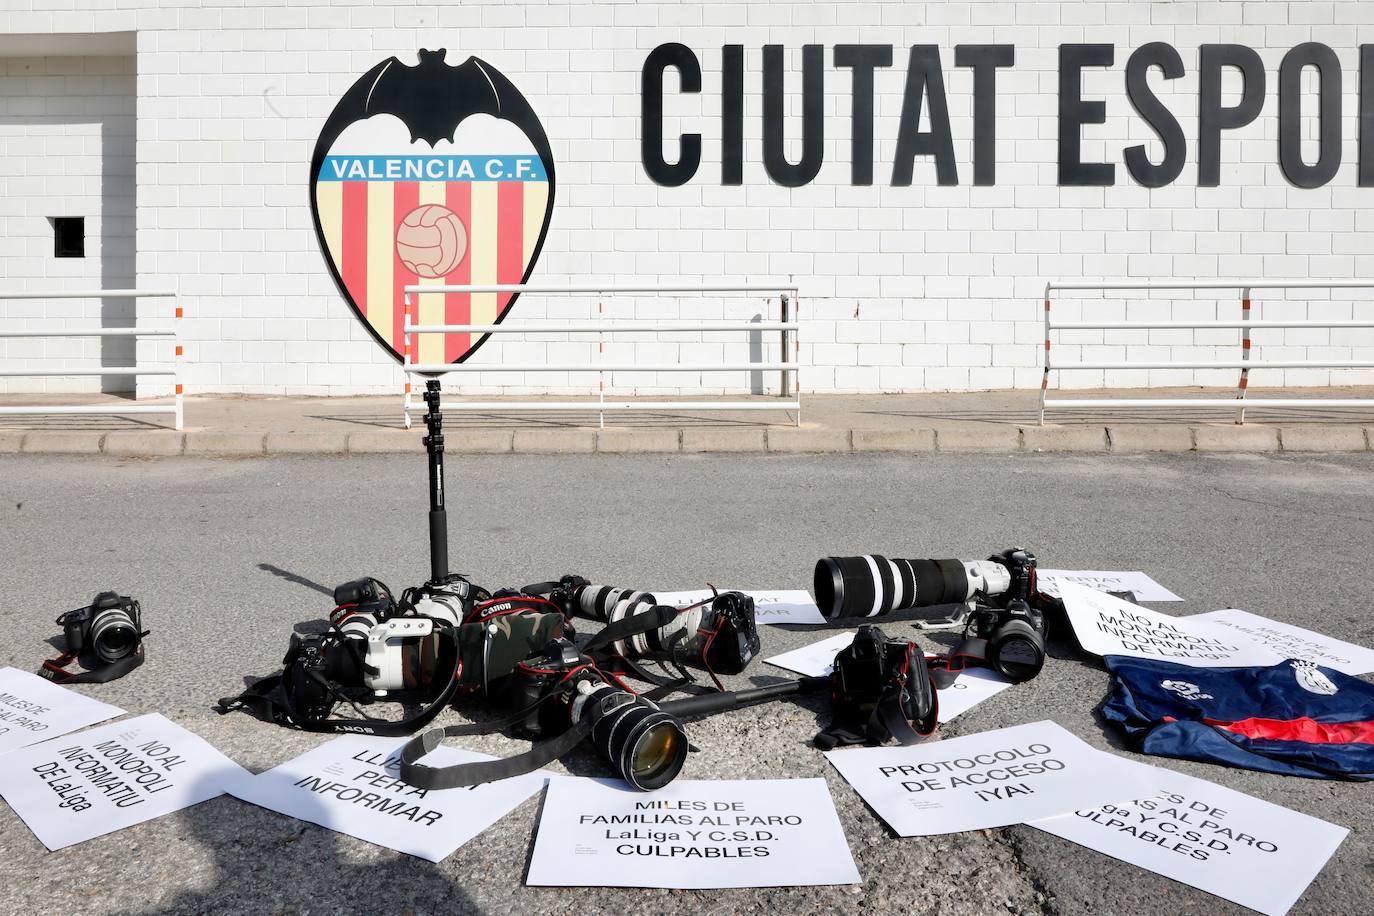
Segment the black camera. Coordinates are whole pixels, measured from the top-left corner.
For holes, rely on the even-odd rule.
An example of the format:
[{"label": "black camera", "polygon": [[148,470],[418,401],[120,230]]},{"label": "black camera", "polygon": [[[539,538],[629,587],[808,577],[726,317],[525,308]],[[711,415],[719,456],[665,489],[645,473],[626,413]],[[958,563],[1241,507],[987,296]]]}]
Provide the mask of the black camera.
[{"label": "black camera", "polygon": [[351,640],[341,639],[333,633],[304,637],[294,634],[283,662],[281,685],[284,690],[289,713],[302,724],[317,724],[327,720],[339,700],[364,700],[361,689],[365,667],[363,649]]},{"label": "black camera", "polygon": [[[90,605],[69,611],[57,618],[56,623],[63,628],[66,651],[58,658],[45,661],[37,673],[51,681],[69,683],[104,683],[115,679],[142,664],[144,657],[142,640],[148,633],[142,630],[141,609],[138,600],[109,591],[99,593]],[[92,670],[76,673],[66,671],[66,666],[85,654]]]},{"label": "black camera", "polygon": [[738,592],[723,592],[715,595],[701,610],[694,641],[689,644],[688,654],[694,653],[696,644],[700,643],[699,655],[709,671],[730,674],[740,674],[761,649],[753,598]]},{"label": "black camera", "polygon": [[89,650],[105,663],[113,663],[137,651],[141,642],[141,608],[136,600],[109,591],[98,594],[91,605],[64,613],[55,622],[63,628],[68,653],[81,653]]},{"label": "black camera", "polygon": [[334,589],[333,596],[336,607],[367,606],[384,605],[394,610],[395,603],[387,586],[375,578],[367,577],[341,584]]},{"label": "black camera", "polygon": [[963,658],[971,659],[987,665],[1011,681],[1020,682],[1034,678],[1044,666],[1046,625],[1042,610],[1016,598],[1003,607],[978,606],[970,613],[963,641],[949,657],[953,661]]},{"label": "black camera", "polygon": [[521,738],[544,739],[559,736],[574,728],[590,729],[590,738],[600,755],[611,764],[617,776],[642,790],[652,790],[667,784],[682,770],[689,744],[682,723],[648,700],[629,691],[598,670],[593,660],[586,656],[568,639],[551,640],[542,656],[520,664],[510,682],[510,703],[516,714],[511,731]]},{"label": "black camera", "polygon": [[830,726],[816,737],[816,744],[824,749],[850,744],[869,743],[883,744],[890,740],[909,745],[933,733],[938,726],[938,703],[935,686],[921,650],[915,643],[889,638],[876,625],[859,627],[851,644],[836,655],[831,676],[833,718]]}]

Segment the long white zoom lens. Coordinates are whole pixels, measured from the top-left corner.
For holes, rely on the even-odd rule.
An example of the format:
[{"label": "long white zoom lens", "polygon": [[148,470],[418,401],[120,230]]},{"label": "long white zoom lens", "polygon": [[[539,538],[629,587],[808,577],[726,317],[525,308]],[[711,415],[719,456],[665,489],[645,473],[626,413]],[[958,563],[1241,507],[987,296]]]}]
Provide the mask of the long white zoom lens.
[{"label": "long white zoom lens", "polygon": [[[614,624],[624,617],[629,610],[629,604],[624,601],[611,607],[605,618],[608,625]],[[623,639],[615,641],[611,645],[615,652],[623,657],[629,656],[632,650],[628,640]]]},{"label": "long white zoom lens", "polygon": [[[654,608],[656,599],[651,595],[641,592],[630,592],[624,596],[616,608],[617,619],[624,619],[650,611]],[[648,641],[649,633],[639,633],[629,637],[628,641],[631,649],[638,656],[644,656],[651,651]]]},{"label": "long white zoom lens", "polygon": [[1010,574],[1006,567],[998,563],[990,561],[966,561],[964,565],[968,582],[968,598],[972,598],[976,595],[991,597],[1002,594],[1010,588],[1011,580]]},{"label": "long white zoom lens", "polygon": [[[626,589],[613,590],[621,599],[611,606],[606,616],[607,625],[613,624],[642,612],[650,610],[654,606],[655,600],[652,595],[640,592],[632,592]],[[645,640],[645,634],[637,634],[615,642],[613,645],[617,653],[626,657],[636,657],[644,655],[648,650]]]},{"label": "long white zoom lens", "polygon": [[624,594],[628,593],[628,589],[603,586],[587,585],[581,591],[578,598],[579,607],[583,614],[593,619],[609,622],[610,616]]}]

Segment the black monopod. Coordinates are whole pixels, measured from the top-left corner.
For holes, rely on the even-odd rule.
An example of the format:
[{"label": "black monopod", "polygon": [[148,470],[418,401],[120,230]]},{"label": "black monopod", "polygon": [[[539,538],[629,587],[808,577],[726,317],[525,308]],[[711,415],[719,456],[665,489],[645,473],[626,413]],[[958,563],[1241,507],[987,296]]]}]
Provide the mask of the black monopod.
[{"label": "black monopod", "polygon": [[441,385],[439,380],[431,379],[426,382],[426,390],[423,397],[429,409],[424,418],[428,433],[422,440],[428,454],[430,511],[429,522],[431,566],[431,583],[442,583],[448,576],[447,522],[444,498],[444,469],[443,464],[444,442],[442,430],[443,417],[440,409]]},{"label": "black monopod", "polygon": [[831,676],[805,676],[799,679],[779,684],[744,690],[703,694],[655,704],[663,711],[680,718],[686,718],[722,712],[753,705],[788,696],[809,694],[827,689],[831,683]]}]

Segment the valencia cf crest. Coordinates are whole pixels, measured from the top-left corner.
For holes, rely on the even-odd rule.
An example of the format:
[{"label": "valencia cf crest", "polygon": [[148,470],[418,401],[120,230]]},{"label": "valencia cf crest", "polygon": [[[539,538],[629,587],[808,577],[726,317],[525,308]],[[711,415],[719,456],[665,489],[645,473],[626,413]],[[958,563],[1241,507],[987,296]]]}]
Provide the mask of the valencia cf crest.
[{"label": "valencia cf crest", "polygon": [[[409,285],[519,284],[528,280],[542,248],[551,220],[555,183],[554,164],[546,134],[533,109],[512,83],[492,66],[474,56],[455,66],[445,62],[446,50],[420,50],[418,66],[408,66],[394,56],[368,71],[343,96],[323,126],[311,162],[311,203],[318,240],[340,291],[375,339],[400,361],[403,347],[403,288]],[[421,324],[494,324],[502,321],[519,294],[421,294],[417,302]],[[490,336],[449,334],[420,336],[415,363],[463,362]]]}]

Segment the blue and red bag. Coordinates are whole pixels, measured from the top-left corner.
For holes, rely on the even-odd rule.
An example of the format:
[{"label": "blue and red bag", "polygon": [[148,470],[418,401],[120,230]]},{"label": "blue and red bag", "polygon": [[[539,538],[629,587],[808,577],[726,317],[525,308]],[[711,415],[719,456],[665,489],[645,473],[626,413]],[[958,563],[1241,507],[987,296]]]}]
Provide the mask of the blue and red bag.
[{"label": "blue and red bag", "polygon": [[1279,774],[1328,779],[1374,780],[1374,684],[1301,660],[1290,660],[1268,667],[1200,668],[1159,661],[1112,656],[1103,659],[1114,680],[1103,714],[1121,726],[1142,753],[1195,760]]}]

